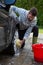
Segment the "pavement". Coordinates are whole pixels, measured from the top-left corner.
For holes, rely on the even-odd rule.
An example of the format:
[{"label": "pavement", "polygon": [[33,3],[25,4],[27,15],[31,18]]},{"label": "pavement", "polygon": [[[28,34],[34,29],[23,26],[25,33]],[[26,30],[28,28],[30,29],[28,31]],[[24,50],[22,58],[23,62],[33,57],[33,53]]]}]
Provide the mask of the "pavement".
[{"label": "pavement", "polygon": [[[43,39],[43,34],[39,33],[38,36],[39,39]],[[31,33],[29,37],[30,38],[31,38],[33,34]]]},{"label": "pavement", "polygon": [[[34,60],[34,53],[32,51],[32,34],[30,34],[30,35],[26,41],[24,49],[20,52],[20,55],[16,56],[14,55],[13,57],[9,56],[4,56],[6,55],[0,56],[0,65],[43,65],[43,63],[40,63]],[[38,39],[39,40],[36,42],[41,43],[43,44],[43,34],[39,34]]]}]

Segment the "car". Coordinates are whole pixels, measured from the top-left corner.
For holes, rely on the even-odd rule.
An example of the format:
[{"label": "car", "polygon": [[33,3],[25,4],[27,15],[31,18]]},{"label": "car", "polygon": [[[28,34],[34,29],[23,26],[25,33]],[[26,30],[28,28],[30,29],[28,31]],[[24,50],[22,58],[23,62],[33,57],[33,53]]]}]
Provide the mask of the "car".
[{"label": "car", "polygon": [[[14,19],[13,18],[9,16],[8,12],[9,13],[9,9],[10,7],[9,6],[10,6],[16,2],[16,0],[12,0],[13,2],[12,3],[10,2],[10,5],[9,2],[7,2],[7,0],[0,0],[0,55],[2,52],[3,54],[10,54],[10,55],[14,55],[15,51],[14,51],[14,33],[15,33],[15,27],[17,27],[15,26]],[[8,0],[9,1],[9,0]],[[8,8],[7,8],[8,7]]]}]

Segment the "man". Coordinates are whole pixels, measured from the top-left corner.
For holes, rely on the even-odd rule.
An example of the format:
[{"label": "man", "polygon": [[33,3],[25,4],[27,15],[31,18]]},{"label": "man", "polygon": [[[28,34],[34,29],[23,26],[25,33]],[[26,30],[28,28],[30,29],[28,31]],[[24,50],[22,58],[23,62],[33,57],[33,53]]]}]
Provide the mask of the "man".
[{"label": "man", "polygon": [[[27,39],[31,32],[33,32],[33,37],[32,44],[38,43],[37,42],[38,32],[38,28],[36,24],[37,24],[37,9],[34,7],[29,10],[23,9],[24,8],[19,8],[15,6],[11,6],[9,12],[9,16],[13,17],[16,21],[16,22],[18,29],[19,38],[21,42],[22,46],[21,44],[21,48],[23,48],[25,44],[25,40]],[[18,17],[16,14],[16,13],[19,15]]]}]

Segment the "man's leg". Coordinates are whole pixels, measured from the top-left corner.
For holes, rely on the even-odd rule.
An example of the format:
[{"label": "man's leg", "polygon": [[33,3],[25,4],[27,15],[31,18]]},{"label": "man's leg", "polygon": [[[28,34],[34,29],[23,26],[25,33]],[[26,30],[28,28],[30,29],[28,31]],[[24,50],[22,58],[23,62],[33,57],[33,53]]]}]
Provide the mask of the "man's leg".
[{"label": "man's leg", "polygon": [[33,34],[32,44],[33,44],[37,43],[38,33],[38,26],[34,26],[32,30]]}]

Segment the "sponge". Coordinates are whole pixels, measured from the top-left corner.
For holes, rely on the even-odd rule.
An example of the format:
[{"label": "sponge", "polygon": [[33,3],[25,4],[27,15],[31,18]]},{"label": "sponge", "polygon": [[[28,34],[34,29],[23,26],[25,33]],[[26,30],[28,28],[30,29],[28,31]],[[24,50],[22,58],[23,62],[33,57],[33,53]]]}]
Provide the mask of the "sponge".
[{"label": "sponge", "polygon": [[20,48],[21,48],[21,44],[19,39],[16,39],[16,46]]}]

